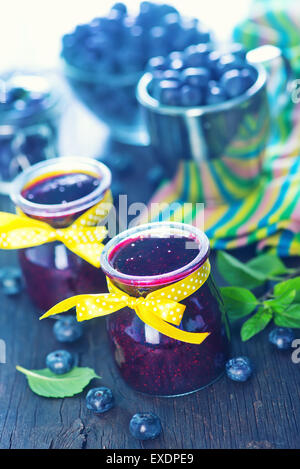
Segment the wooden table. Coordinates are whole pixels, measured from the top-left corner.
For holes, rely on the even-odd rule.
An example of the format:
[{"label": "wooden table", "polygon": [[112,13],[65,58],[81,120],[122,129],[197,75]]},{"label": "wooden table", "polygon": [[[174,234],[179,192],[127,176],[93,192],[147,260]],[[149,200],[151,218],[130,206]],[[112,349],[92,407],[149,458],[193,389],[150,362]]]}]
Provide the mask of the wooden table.
[{"label": "wooden table", "polygon": [[[78,354],[80,366],[91,366],[103,379],[93,381],[83,393],[73,398],[59,399],[46,399],[31,393],[24,376],[14,369],[18,364],[30,369],[44,368],[46,354],[61,347],[52,334],[53,320],[37,321],[40,313],[32,304],[25,291],[17,297],[7,297],[0,293],[0,338],[6,342],[7,364],[0,364],[0,448],[98,448],[119,449],[150,448],[158,449],[229,448],[300,448],[300,365],[293,364],[290,352],[278,352],[267,341],[268,329],[245,344],[240,341],[238,324],[233,329],[232,355],[248,355],[255,365],[255,373],[249,381],[243,384],[232,382],[225,376],[216,383],[202,391],[180,398],[159,398],[143,396],[130,389],[120,377],[114,365],[107,341],[104,319],[95,319],[86,323],[84,337],[77,342],[62,347]],[[163,425],[163,433],[158,439],[148,442],[140,442],[131,436],[128,429],[129,420],[135,412],[152,411],[160,417]],[[116,400],[116,407],[99,418],[86,409],[85,398],[88,388],[103,384],[113,390]],[[130,200],[147,200],[150,194],[138,172],[145,174],[152,163],[150,155],[136,159],[138,170],[133,176],[134,184],[119,175],[128,189]],[[0,255],[0,266],[16,263],[16,253],[2,251]],[[239,256],[246,258],[253,256],[253,248],[238,252]],[[8,200],[2,197],[0,203],[0,210],[9,209]],[[299,264],[299,259],[295,259],[292,264]]]}]

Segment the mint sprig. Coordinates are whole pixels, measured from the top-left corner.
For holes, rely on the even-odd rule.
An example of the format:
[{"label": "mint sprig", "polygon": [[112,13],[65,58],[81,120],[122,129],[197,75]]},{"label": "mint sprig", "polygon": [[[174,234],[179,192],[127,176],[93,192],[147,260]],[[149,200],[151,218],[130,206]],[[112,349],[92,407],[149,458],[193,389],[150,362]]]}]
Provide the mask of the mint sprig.
[{"label": "mint sprig", "polygon": [[[217,256],[217,264],[221,274],[229,283],[236,286],[222,287],[221,291],[227,313],[230,321],[232,322],[247,316],[252,313],[254,314],[250,318],[246,320],[241,329],[241,340],[246,341],[264,329],[270,322],[273,318],[275,324],[282,327],[300,328],[300,276],[295,276],[300,272],[296,269],[290,269],[285,266],[279,257],[273,254],[263,254],[245,263],[243,263],[227,253],[220,251]],[[251,290],[263,284],[269,280],[277,283],[261,297],[257,298]]]}]

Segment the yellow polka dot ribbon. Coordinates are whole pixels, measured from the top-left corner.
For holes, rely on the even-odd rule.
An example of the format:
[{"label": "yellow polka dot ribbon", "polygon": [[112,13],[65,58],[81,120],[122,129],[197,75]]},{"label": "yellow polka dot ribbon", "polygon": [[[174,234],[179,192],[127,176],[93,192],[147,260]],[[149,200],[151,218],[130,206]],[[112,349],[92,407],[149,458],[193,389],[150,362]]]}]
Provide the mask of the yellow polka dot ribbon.
[{"label": "yellow polka dot ribbon", "polygon": [[88,210],[71,224],[69,227],[60,229],[53,228],[47,223],[31,218],[18,209],[16,215],[4,212],[0,212],[0,249],[18,249],[36,246],[55,241],[60,241],[70,250],[91,264],[96,267],[100,267],[100,255],[104,246],[101,242],[107,236],[107,229],[103,226],[94,226],[106,218],[112,206],[112,196],[110,191],[108,190],[101,201]]},{"label": "yellow polka dot ribbon", "polygon": [[73,296],[59,303],[53,307],[40,318],[41,319],[64,312],[76,306],[77,320],[82,321],[111,314],[125,307],[133,309],[141,320],[148,325],[165,335],[180,341],[196,344],[202,343],[210,333],[209,332],[197,333],[188,332],[173,326],[180,326],[181,321],[186,307],[179,302],[190,296],[204,284],[210,273],[210,264],[208,260],[197,270],[182,280],[152,292],[145,297],[133,297],[125,293],[117,287],[107,278],[108,289],[110,293],[102,294],[88,294]]}]

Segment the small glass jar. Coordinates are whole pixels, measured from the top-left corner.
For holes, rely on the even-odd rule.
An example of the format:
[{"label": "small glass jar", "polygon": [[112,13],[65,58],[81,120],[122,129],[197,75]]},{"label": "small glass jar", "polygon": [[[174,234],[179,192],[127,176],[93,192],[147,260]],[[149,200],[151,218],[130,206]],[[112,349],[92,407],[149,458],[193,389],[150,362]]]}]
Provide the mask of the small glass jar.
[{"label": "small glass jar", "polygon": [[[65,228],[71,225],[79,216],[102,200],[110,187],[111,181],[111,173],[105,165],[93,159],[77,157],[61,157],[39,163],[29,168],[18,176],[13,183],[11,197],[17,208],[30,217],[47,223],[55,228]],[[28,292],[35,304],[42,310],[46,310],[65,298],[78,294],[102,292],[107,288],[104,273],[72,252],[61,242],[56,241],[51,243],[19,250],[19,259]],[[24,197],[24,188],[29,187],[31,182],[54,176],[71,174],[93,175],[97,180],[97,187],[93,186],[87,195],[67,202],[50,204],[33,202]],[[105,225],[107,219],[106,215],[97,225]]]},{"label": "small glass jar", "polygon": [[[107,323],[108,333],[116,363],[123,378],[134,389],[144,393],[161,396],[175,396],[187,394],[203,388],[216,380],[223,374],[229,351],[229,329],[220,294],[211,274],[205,283],[196,291],[181,302],[186,308],[179,329],[190,332],[210,332],[209,336],[199,345],[184,342],[167,337],[141,321],[132,309],[126,308],[108,316]],[[135,227],[120,234],[107,243],[101,255],[101,266],[105,273],[118,288],[134,297],[144,296],[153,291],[182,280],[195,271],[209,258],[209,241],[205,234],[194,227],[182,223],[158,222]],[[195,242],[197,247],[192,257],[177,244],[177,248],[172,242],[176,238]],[[121,267],[122,249],[130,244],[132,248],[131,253],[126,254],[126,271]],[[165,253],[161,250],[162,254],[160,266],[154,251],[161,249],[166,240],[172,243]],[[151,239],[148,251],[140,252],[137,242]],[[136,275],[138,265],[148,273],[149,269],[157,275]]]},{"label": "small glass jar", "polygon": [[29,166],[49,158],[56,157],[57,153],[58,121],[61,113],[62,102],[60,93],[57,92],[58,86],[50,76],[39,75],[31,73],[11,72],[0,78],[0,193],[9,193],[10,182],[23,170]]}]

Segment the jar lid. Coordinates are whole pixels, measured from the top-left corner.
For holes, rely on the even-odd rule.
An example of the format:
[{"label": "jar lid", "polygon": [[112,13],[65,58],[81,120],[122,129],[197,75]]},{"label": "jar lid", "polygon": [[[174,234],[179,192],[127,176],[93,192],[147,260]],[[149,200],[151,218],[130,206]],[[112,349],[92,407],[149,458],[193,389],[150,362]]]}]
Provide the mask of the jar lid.
[{"label": "jar lid", "polygon": [[[107,276],[121,283],[141,287],[152,287],[156,285],[164,285],[178,281],[190,274],[202,265],[208,257],[209,253],[209,241],[205,233],[192,225],[176,222],[154,222],[134,227],[122,232],[110,240],[105,246],[101,255],[101,268]],[[160,237],[165,238],[172,236],[184,237],[190,239],[194,246],[186,247],[195,249],[195,243],[197,243],[197,252],[193,260],[187,264],[175,270],[157,275],[131,275],[125,274],[114,268],[111,261],[112,255],[118,251],[118,247],[121,247],[124,243],[133,241],[140,237]]]}]

